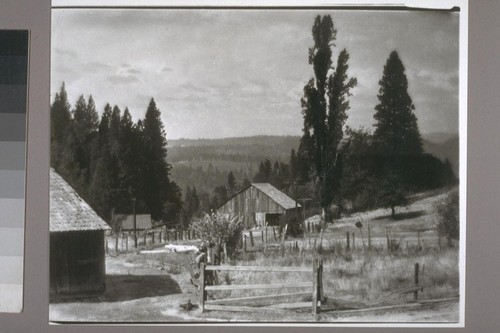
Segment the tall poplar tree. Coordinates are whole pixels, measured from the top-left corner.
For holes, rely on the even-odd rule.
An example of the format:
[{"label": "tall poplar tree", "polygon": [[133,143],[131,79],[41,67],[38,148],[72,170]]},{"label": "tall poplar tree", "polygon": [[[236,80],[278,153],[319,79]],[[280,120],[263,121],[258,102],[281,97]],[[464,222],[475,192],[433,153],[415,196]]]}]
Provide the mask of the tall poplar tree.
[{"label": "tall poplar tree", "polygon": [[341,184],[334,178],[340,173],[336,170],[339,145],[343,137],[343,129],[347,116],[346,112],[349,108],[348,97],[352,88],[356,86],[357,82],[355,78],[349,78],[347,74],[349,55],[345,49],[341,51],[338,57],[336,68],[332,66],[332,48],[335,44],[337,32],[330,16],[322,16],[317,15],[312,30],[314,46],[309,49],[309,62],[313,67],[314,75],[304,88],[304,95],[301,101],[304,120],[304,133],[299,150],[299,156],[308,155],[314,164],[318,182],[319,194],[323,211],[332,201],[337,190],[333,184]]}]

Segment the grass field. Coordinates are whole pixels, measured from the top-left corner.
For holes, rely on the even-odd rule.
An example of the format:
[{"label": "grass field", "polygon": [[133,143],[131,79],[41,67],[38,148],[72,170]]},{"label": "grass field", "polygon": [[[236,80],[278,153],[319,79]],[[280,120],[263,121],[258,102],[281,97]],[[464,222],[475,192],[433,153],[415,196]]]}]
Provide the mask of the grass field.
[{"label": "grass field", "polygon": [[[345,217],[333,224],[329,224],[322,234],[312,234],[300,239],[286,239],[283,253],[278,245],[269,243],[266,252],[261,251],[260,235],[255,230],[255,248],[233,256],[230,265],[273,266],[298,266],[311,268],[311,273],[220,272],[218,276],[219,284],[263,284],[280,282],[293,283],[300,281],[311,281],[313,259],[322,258],[324,267],[323,277],[324,291],[330,309],[345,310],[376,308],[372,311],[360,313],[352,312],[322,312],[317,320],[328,322],[358,322],[363,321],[402,322],[454,322],[458,321],[459,271],[458,247],[440,247],[435,228],[437,217],[436,205],[446,197],[446,192],[419,196],[410,206],[398,209],[398,217],[394,221],[389,215],[389,210],[381,209]],[[97,321],[101,322],[134,321],[172,322],[185,321],[251,321],[308,322],[314,319],[309,311],[290,312],[282,315],[255,313],[232,313],[217,311],[202,313],[197,309],[190,311],[183,311],[179,305],[188,302],[197,303],[198,297],[196,288],[190,283],[190,275],[185,265],[192,260],[193,254],[172,253],[152,254],[126,253],[107,257],[106,264],[108,277],[106,293],[98,298],[65,300],[53,302],[50,306],[50,318],[54,321]],[[413,293],[401,294],[402,290],[414,286],[414,263],[419,263],[420,270],[419,283],[423,288],[423,292],[419,292],[419,301],[452,298],[456,301],[427,305],[416,308],[410,303],[413,299]],[[266,294],[272,291],[224,291],[210,292],[210,299]],[[387,248],[387,233],[396,246],[391,252]],[[350,249],[346,247],[346,232],[350,233]],[[358,221],[363,223],[361,231],[353,225]],[[391,310],[388,306],[405,305],[398,310]],[[370,227],[371,248],[368,247],[368,226]],[[291,292],[285,288],[271,292],[282,293]],[[352,243],[352,233],[355,233],[355,244]]]}]

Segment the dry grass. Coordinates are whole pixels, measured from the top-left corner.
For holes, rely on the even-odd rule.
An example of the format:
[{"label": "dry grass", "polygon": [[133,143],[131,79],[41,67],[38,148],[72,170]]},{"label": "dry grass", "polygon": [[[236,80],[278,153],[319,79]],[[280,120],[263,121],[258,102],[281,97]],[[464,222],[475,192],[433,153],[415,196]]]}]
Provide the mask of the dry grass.
[{"label": "dry grass", "polygon": [[[442,193],[433,196],[423,196],[407,207],[399,209],[397,218],[392,220],[389,210],[381,209],[344,218],[329,226],[323,234],[321,242],[319,235],[311,235],[299,240],[288,240],[285,244],[285,252],[284,257],[278,247],[265,253],[261,252],[249,252],[239,255],[232,264],[238,265],[275,266],[293,266],[310,267],[312,272],[313,260],[320,258],[324,261],[323,279],[325,296],[356,303],[362,306],[405,303],[413,298],[413,294],[398,294],[403,289],[414,286],[414,269],[416,262],[420,265],[419,284],[425,288],[419,295],[419,299],[431,299],[457,296],[459,292],[459,261],[458,248],[440,248],[434,222],[437,218],[435,203],[443,199],[447,193]],[[263,284],[284,281],[288,283],[303,281],[311,281],[311,273],[278,273],[220,272],[219,283],[226,284]],[[273,293],[269,290],[257,291],[245,291],[221,292],[214,294],[216,298]],[[387,232],[396,246],[395,251],[387,251]],[[346,247],[346,232],[350,233],[350,249]],[[368,226],[370,226],[371,248],[368,248]],[[359,221],[363,223],[361,231],[353,225]],[[289,288],[276,291],[276,293],[292,292]],[[352,242],[352,233],[355,233],[355,248]],[[299,249],[294,248],[296,243]]]}]

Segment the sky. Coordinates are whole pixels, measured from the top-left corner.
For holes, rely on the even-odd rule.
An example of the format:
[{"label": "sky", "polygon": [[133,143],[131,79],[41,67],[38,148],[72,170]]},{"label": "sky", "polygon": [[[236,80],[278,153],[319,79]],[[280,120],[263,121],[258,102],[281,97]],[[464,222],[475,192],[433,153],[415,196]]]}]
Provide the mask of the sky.
[{"label": "sky", "polygon": [[339,10],[134,9],[52,9],[51,101],[64,81],[71,106],[82,94],[87,98],[92,95],[100,113],[107,102],[124,110],[128,106],[134,121],[144,117],[150,99],[154,98],[161,112],[168,139],[189,138],[217,138],[262,135],[301,135],[303,124],[300,101],[304,87],[313,74],[312,67],[308,62],[308,50],[313,44],[311,29],[316,15],[331,15],[338,34],[333,51],[333,62],[344,47],[350,55],[348,74],[357,78],[358,84],[352,91],[347,123],[350,127],[372,129],[380,79],[389,54],[396,49],[404,65],[420,130],[423,135],[434,133],[458,134],[459,50],[459,13],[423,11]]}]

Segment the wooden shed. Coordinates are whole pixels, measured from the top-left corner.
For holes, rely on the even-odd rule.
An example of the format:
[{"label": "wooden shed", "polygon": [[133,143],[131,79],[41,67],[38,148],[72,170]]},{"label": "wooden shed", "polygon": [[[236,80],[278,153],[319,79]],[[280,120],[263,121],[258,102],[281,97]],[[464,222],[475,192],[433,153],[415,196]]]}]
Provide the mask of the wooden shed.
[{"label": "wooden shed", "polygon": [[[121,223],[121,231],[129,232],[134,230],[134,215],[117,214],[113,217]],[[150,229],[153,227],[151,215],[149,214],[136,214],[136,231],[142,231]]]},{"label": "wooden shed", "polygon": [[110,228],[61,176],[51,169],[50,174],[50,295],[89,295],[102,293],[105,289],[105,231]]},{"label": "wooden shed", "polygon": [[216,211],[223,214],[233,214],[243,217],[243,222],[246,228],[250,228],[255,226],[272,225],[278,225],[280,215],[289,214],[302,206],[297,202],[270,184],[268,183],[254,183],[239,192],[231,198]]}]

